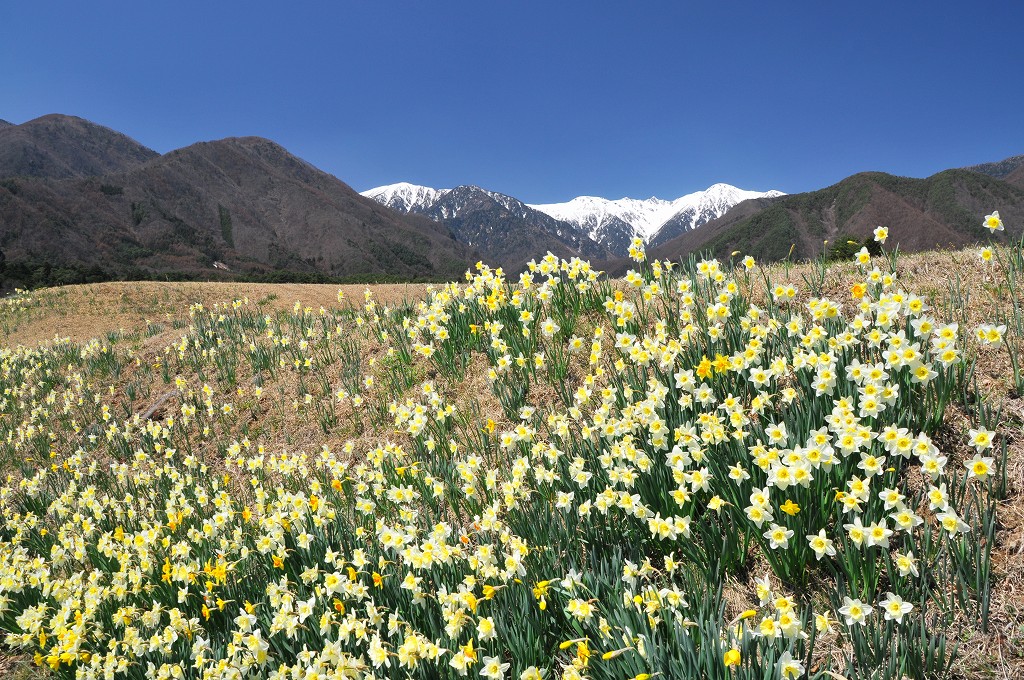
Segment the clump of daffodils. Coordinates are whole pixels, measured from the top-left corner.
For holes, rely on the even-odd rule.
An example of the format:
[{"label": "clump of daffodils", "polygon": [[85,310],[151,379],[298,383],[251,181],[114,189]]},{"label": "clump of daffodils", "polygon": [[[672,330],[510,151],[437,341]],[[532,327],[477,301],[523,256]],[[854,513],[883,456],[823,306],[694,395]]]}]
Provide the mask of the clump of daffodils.
[{"label": "clump of daffodils", "polygon": [[[961,392],[967,346],[957,324],[941,318],[864,251],[851,301],[807,295],[791,280],[751,283],[749,256],[737,268],[709,258],[684,266],[649,260],[639,239],[629,249],[638,268],[614,285],[584,261],[547,255],[514,280],[483,264],[400,311],[380,306],[368,290],[361,307],[264,315],[246,301],[189,311],[189,327],[147,371],[177,390],[173,408],[146,420],[114,399],[117,378],[135,357],[111,342],[2,351],[1,431],[7,455],[26,460],[25,473],[0,489],[0,624],[8,643],[61,675],[83,678],[391,677],[585,678],[757,672],[798,679],[811,667],[812,641],[836,637],[904,654],[929,634],[918,601],[946,601],[958,582],[933,570],[968,558],[996,472],[1000,433],[981,424],[963,434],[973,458],[943,449],[932,436],[950,399]],[[325,436],[312,450],[262,441],[258,423],[286,422]],[[749,610],[725,611],[722,585],[757,561],[770,567],[749,589]],[[977,341],[998,345],[1005,326],[977,328]],[[468,397],[461,385],[477,365],[484,374]]]}]

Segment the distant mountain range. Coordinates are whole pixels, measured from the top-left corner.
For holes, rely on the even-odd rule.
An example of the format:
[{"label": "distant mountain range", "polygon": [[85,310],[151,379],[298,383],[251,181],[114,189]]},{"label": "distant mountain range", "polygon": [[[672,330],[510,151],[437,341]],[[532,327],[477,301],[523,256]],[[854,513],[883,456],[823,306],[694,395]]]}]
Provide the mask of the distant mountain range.
[{"label": "distant mountain range", "polygon": [[692,230],[723,215],[734,206],[746,200],[777,197],[785,194],[775,190],[766,192],[748,191],[720,182],[705,190],[688,194],[671,201],[664,200],[654,197],[644,200],[626,198],[611,200],[598,197],[582,196],[565,203],[531,206],[541,211],[585,229],[593,238],[600,240],[603,234],[613,231],[613,225],[624,222],[632,231],[631,237],[639,237],[652,246],[667,241],[681,233]]},{"label": "distant mountain range", "polygon": [[[437,189],[402,182],[368,190],[362,194],[401,212],[425,215],[450,225],[461,240],[465,224],[487,224],[489,228],[477,234],[475,245],[501,259],[506,255],[503,249],[495,250],[489,240],[499,233],[513,232],[525,235],[538,229],[564,245],[590,257],[621,257],[626,255],[631,241],[637,236],[650,245],[657,245],[725,214],[730,208],[745,200],[783,196],[779,191],[759,192],[742,190],[727,184],[716,184],[704,191],[695,192],[670,201],[656,198],[611,200],[599,197],[581,196],[564,203],[529,205],[507,195],[471,186],[461,186],[454,189]],[[481,218],[479,202],[464,200],[469,195],[488,196],[507,210],[501,220]],[[545,220],[545,215],[557,222]]]},{"label": "distant mountain range", "polygon": [[543,256],[548,250],[561,257],[579,256],[600,261],[613,257],[616,253],[571,223],[558,220],[507,195],[467,185],[441,190],[404,183],[371,189],[362,194],[390,208],[412,215],[422,215],[447,226],[457,240],[479,250],[487,260],[513,271],[522,269],[528,261]]},{"label": "distant mountain range", "polygon": [[723,183],[673,200],[579,197],[565,203],[531,205],[505,194],[468,185],[442,190],[402,183],[358,193],[338,179],[297,158],[270,140],[248,136],[199,143],[161,155],[120,133],[79,118],[53,114],[17,125],[0,120],[0,288],[119,278],[257,278],[267,280],[454,280],[478,258],[514,273],[549,250],[562,257],[581,256],[614,274],[630,266],[624,256],[632,238],[643,238],[652,257],[678,259],[700,251],[726,257],[737,251],[765,260],[814,257],[830,242],[866,239],[877,224],[890,227],[890,242],[908,250],[967,245],[991,237],[980,225],[984,214],[1000,210],[1009,237],[1019,237],[1024,227],[1024,155],[916,179],[871,172],[860,173],[824,189],[801,194],[745,191]]}]

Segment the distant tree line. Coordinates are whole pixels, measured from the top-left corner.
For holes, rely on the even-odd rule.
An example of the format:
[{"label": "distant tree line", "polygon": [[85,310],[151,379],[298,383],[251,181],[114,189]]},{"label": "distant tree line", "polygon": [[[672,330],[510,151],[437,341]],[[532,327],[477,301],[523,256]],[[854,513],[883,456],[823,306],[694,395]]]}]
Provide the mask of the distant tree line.
[{"label": "distant tree line", "polygon": [[383,273],[362,273],[339,277],[316,272],[277,270],[265,272],[222,272],[151,271],[131,266],[114,272],[100,266],[75,263],[54,263],[41,258],[30,258],[9,262],[0,251],[0,293],[6,294],[17,288],[32,290],[37,288],[116,281],[227,281],[257,283],[361,284],[390,283],[438,283],[444,281],[435,277],[404,277]]}]

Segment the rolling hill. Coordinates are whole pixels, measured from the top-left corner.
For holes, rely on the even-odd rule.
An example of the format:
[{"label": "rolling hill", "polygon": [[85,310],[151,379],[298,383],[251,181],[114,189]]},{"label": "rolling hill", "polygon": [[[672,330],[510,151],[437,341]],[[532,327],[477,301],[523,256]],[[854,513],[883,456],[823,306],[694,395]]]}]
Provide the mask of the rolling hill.
[{"label": "rolling hill", "polygon": [[[315,168],[269,140],[250,136],[196,144],[159,156],[100,126],[67,117],[47,117],[0,130],[0,158],[15,158],[20,149],[47,149],[32,156],[40,162],[7,167],[0,182],[0,241],[6,286],[117,278],[234,278],[245,277],[444,280],[459,276],[477,254],[456,241],[446,227],[423,217],[400,214],[362,196],[333,176]],[[30,176],[27,167],[44,176]],[[88,155],[74,150],[92,149]]]}]

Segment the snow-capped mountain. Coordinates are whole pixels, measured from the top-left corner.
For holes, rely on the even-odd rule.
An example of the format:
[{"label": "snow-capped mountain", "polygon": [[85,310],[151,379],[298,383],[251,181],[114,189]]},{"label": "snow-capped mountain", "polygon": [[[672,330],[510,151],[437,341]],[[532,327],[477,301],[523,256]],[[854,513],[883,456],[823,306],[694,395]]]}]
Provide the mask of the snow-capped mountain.
[{"label": "snow-capped mountain", "polygon": [[440,190],[404,182],[378,187],[361,193],[365,196],[398,211],[408,213],[418,213],[431,207],[447,190]]},{"label": "snow-capped mountain", "polygon": [[601,243],[606,237],[606,232],[621,232],[623,222],[632,229],[632,236],[638,236],[646,242],[660,242],[664,240],[663,228],[671,224],[676,229],[686,230],[695,228],[722,215],[731,207],[744,200],[755,198],[767,198],[784,195],[779,191],[760,192],[743,190],[720,182],[705,190],[692,193],[670,201],[654,197],[644,200],[626,198],[611,200],[599,197],[581,196],[564,203],[550,204],[535,204],[530,206],[558,219],[575,224]]},{"label": "snow-capped mountain", "polygon": [[[632,238],[640,237],[647,243],[656,245],[717,218],[742,201],[757,198],[772,198],[783,194],[777,191],[760,192],[743,190],[727,184],[716,184],[703,191],[695,192],[670,201],[653,197],[645,200],[629,198],[611,200],[599,197],[581,196],[564,203],[528,205],[508,195],[473,187],[458,187],[454,189],[437,189],[403,182],[367,190],[362,194],[401,212],[421,214],[436,220],[448,222],[457,238],[473,245],[486,245],[470,240],[470,232],[479,238],[481,225],[471,224],[475,218],[491,231],[498,222],[492,213],[483,219],[481,197],[488,196],[490,205],[503,207],[505,214],[500,218],[507,229],[521,229],[528,223],[530,233],[543,232],[582,254],[591,254],[603,249],[617,256],[625,256]],[[471,212],[478,217],[469,218]],[[526,238],[526,231],[519,235]]]},{"label": "snow-capped mountain", "polygon": [[575,225],[554,218],[525,204],[511,196],[473,186],[459,186],[452,189],[438,189],[405,183],[400,183],[368,190],[362,194],[400,212],[419,214],[446,225],[456,240],[476,248],[489,263],[500,265],[514,271],[522,268],[528,261],[549,250],[562,257],[577,255],[590,259],[603,260],[613,256],[609,249],[593,240]]},{"label": "snow-capped mountain", "polygon": [[577,225],[595,237],[600,234],[611,224],[620,229],[622,224],[628,225],[634,235],[642,237],[646,241],[648,236],[656,232],[659,227],[676,212],[672,202],[652,197],[645,200],[626,198],[614,200],[591,196],[581,196],[564,203],[548,204],[534,204],[530,206],[554,217]]},{"label": "snow-capped mountain", "polygon": [[[483,193],[505,208],[523,216],[528,209],[527,205],[510,196],[473,186],[461,186],[454,189],[439,189],[403,182],[370,189],[361,194],[391,208],[402,212],[422,214],[437,212],[440,219],[456,217],[470,195]],[[462,201],[444,201],[454,192],[462,195]]]},{"label": "snow-capped mountain", "polygon": [[[676,204],[681,204],[680,209],[660,226],[656,232],[647,239],[649,245],[658,245],[668,241],[683,233],[694,229],[722,216],[734,206],[746,200],[757,199],[770,199],[783,196],[782,192],[775,190],[765,192],[747,191],[722,183],[713,186],[703,192],[699,192],[677,199]],[[691,197],[696,197],[692,202],[684,201]]]}]

